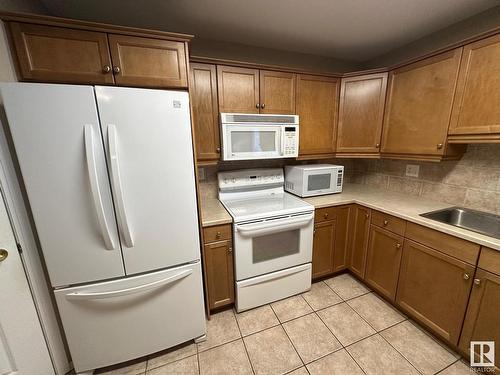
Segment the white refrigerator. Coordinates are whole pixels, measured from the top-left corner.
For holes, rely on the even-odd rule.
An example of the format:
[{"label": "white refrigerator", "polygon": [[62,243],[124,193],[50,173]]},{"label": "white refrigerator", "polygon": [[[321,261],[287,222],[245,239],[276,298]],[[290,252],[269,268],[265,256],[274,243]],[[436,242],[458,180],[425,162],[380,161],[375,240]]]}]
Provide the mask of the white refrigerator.
[{"label": "white refrigerator", "polygon": [[75,368],[79,373],[146,355],[204,335],[206,331],[205,322],[195,181],[188,92],[111,87],[18,83],[7,83],[0,86],[14,148],[41,247]]}]

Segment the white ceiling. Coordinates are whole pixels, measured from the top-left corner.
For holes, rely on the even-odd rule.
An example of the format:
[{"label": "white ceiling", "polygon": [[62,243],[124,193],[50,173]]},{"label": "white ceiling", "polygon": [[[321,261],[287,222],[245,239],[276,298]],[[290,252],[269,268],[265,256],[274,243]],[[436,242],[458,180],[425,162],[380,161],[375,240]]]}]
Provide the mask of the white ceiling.
[{"label": "white ceiling", "polygon": [[40,0],[53,15],[171,31],[190,33],[203,38],[312,54],[356,61],[365,61],[490,8],[500,4],[500,0],[141,0]]}]

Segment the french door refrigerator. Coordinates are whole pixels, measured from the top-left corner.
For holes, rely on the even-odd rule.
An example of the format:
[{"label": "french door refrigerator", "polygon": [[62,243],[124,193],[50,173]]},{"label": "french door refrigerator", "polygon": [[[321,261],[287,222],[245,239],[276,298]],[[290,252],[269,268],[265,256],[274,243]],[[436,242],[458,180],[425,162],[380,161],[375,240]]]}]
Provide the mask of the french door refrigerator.
[{"label": "french door refrigerator", "polygon": [[206,333],[201,275],[199,234],[188,92],[128,88],[19,83],[7,83],[0,86],[13,144],[48,272],[76,371],[83,372],[146,355],[204,335]]}]

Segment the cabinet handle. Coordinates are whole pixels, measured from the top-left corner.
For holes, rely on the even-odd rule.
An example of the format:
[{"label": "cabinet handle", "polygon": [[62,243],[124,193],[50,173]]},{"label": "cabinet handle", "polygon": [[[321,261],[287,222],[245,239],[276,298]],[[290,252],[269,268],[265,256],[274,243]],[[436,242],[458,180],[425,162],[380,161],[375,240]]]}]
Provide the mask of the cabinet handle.
[{"label": "cabinet handle", "polygon": [[384,220],[383,223],[384,226],[387,226],[388,224],[388,220]]},{"label": "cabinet handle", "polygon": [[476,279],[478,278],[474,279],[474,283],[476,286],[480,286],[481,282],[481,279]]},{"label": "cabinet handle", "polygon": [[219,231],[217,232],[216,233],[216,238],[219,239],[221,238],[221,232]]},{"label": "cabinet handle", "polygon": [[260,108],[260,104],[258,103],[256,103],[256,107],[257,109]]},{"label": "cabinet handle", "polygon": [[400,249],[401,248],[401,244],[399,243],[397,243],[396,246],[397,249]]},{"label": "cabinet handle", "polygon": [[463,278],[465,280],[466,280],[470,279],[470,275],[468,273],[464,273]]},{"label": "cabinet handle", "polygon": [[377,148],[380,148],[380,143],[378,143],[374,146]]},{"label": "cabinet handle", "polygon": [[119,66],[114,66],[113,68],[113,72],[117,74],[120,73],[121,70]]},{"label": "cabinet handle", "polygon": [[111,67],[108,65],[104,65],[103,68],[103,72],[105,73],[109,73],[111,71]]},{"label": "cabinet handle", "polygon": [[217,147],[216,150],[217,153],[220,153],[221,151],[220,147]]},{"label": "cabinet handle", "polygon": [[443,148],[443,144],[442,143],[438,143],[440,144],[437,144],[437,149],[442,149]]},{"label": "cabinet handle", "polygon": [[262,103],[260,107],[263,109],[265,108],[265,103],[263,103],[263,105]]}]

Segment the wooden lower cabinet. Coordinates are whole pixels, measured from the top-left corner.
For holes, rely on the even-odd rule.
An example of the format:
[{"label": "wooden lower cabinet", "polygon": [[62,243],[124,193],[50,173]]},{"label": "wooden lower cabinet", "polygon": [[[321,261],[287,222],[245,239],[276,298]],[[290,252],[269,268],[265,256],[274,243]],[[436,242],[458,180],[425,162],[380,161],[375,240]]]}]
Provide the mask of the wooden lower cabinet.
[{"label": "wooden lower cabinet", "polygon": [[333,255],[335,249],[336,219],[315,224],[314,231],[313,247],[312,266],[312,278],[315,279],[328,275],[334,272]]},{"label": "wooden lower cabinet", "polygon": [[[477,269],[468,306],[467,312],[459,344],[460,349],[468,355],[471,341],[495,341],[495,363],[497,374],[500,370],[500,276],[481,269]],[[500,257],[500,252],[497,256]]]},{"label": "wooden lower cabinet", "polygon": [[351,241],[349,255],[349,265],[351,271],[361,278],[365,277],[366,256],[369,236],[370,228],[370,218],[371,210],[362,206],[354,205],[351,209],[351,222],[350,226],[351,236]]},{"label": "wooden lower cabinet", "polygon": [[365,281],[378,292],[389,299],[394,301],[396,294],[399,273],[402,253],[403,237],[378,227],[374,225],[370,225],[370,234],[367,255],[367,259],[365,277]]},{"label": "wooden lower cabinet", "polygon": [[458,343],[461,328],[467,305],[475,267],[467,263],[428,247],[407,239],[404,246],[396,302],[403,309],[443,339],[454,345]]}]

